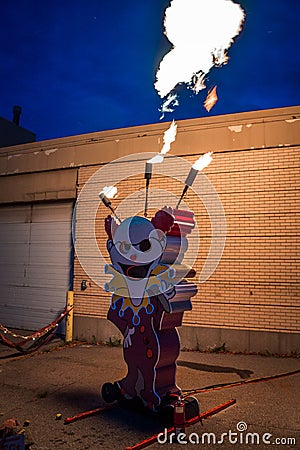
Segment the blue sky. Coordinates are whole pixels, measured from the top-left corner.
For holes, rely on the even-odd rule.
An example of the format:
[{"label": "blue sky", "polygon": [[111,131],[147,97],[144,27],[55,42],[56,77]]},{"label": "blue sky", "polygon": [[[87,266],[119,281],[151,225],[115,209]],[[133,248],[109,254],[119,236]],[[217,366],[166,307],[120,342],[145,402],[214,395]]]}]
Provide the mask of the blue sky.
[{"label": "blue sky", "polygon": [[[0,11],[0,116],[12,120],[12,105],[21,105],[23,109],[20,125],[36,133],[39,140],[159,122],[161,100],[154,87],[155,75],[160,61],[171,45],[163,34],[164,9],[171,3],[166,0],[116,0],[112,2],[97,0],[1,0]],[[295,105],[300,104],[299,71],[300,63],[299,32],[300,0],[239,0],[246,13],[246,18],[242,32],[229,50],[229,63],[221,68],[214,68],[208,75],[206,83],[207,88],[217,85],[219,100],[208,114],[202,105],[208,91],[196,94],[181,86],[178,90],[180,103],[173,113],[166,114],[163,121],[176,120]]]}]

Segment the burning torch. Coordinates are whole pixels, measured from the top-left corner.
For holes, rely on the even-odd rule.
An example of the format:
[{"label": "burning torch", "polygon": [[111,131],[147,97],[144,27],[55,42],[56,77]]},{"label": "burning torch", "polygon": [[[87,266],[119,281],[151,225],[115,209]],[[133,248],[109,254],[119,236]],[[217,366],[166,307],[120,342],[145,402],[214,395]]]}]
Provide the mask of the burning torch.
[{"label": "burning torch", "polygon": [[111,205],[111,203],[110,199],[113,199],[117,193],[117,188],[114,186],[105,186],[99,194],[99,196],[102,201],[106,207],[110,209],[114,216],[120,224],[122,222],[120,218],[117,215],[115,211]]},{"label": "burning torch", "polygon": [[163,162],[164,156],[170,149],[171,143],[175,141],[177,130],[177,125],[174,120],[173,120],[169,128],[164,132],[164,136],[163,138],[164,144],[160,152],[152,158],[146,162],[145,167],[145,173],[144,177],[146,181],[146,194],[145,203],[144,216],[147,217],[148,201],[149,189],[150,181],[152,177],[152,164],[159,163]]},{"label": "burning torch", "polygon": [[151,160],[150,160],[146,162],[145,167],[145,173],[144,177],[146,181],[146,193],[145,202],[144,217],[147,217],[148,201],[149,188],[150,180],[152,177],[152,164]]},{"label": "burning torch", "polygon": [[177,204],[176,209],[178,209],[181,202],[189,187],[191,187],[199,171],[200,171],[206,167],[211,163],[212,159],[212,152],[208,152],[200,157],[193,165],[185,181],[185,186],[182,193],[180,198]]}]

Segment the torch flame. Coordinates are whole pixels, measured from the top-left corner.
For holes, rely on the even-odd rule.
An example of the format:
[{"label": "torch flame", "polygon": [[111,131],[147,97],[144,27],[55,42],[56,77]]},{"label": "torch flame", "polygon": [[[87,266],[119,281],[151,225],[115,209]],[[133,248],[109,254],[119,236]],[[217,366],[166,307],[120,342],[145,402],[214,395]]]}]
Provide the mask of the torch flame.
[{"label": "torch flame", "polygon": [[212,161],[212,156],[213,152],[209,152],[199,157],[199,158],[192,166],[195,170],[200,171],[202,170],[209,165]]},{"label": "torch flame", "polygon": [[170,149],[171,143],[175,141],[177,132],[177,125],[174,120],[173,120],[169,128],[165,131],[163,139],[164,143],[164,145],[160,152],[161,155],[165,155]]},{"label": "torch flame", "polygon": [[100,193],[101,194],[105,195],[107,198],[112,199],[114,198],[117,193],[117,188],[114,186],[105,186]]},{"label": "torch flame", "polygon": [[171,143],[175,141],[177,132],[177,125],[174,120],[173,120],[169,128],[164,132],[164,136],[163,138],[164,144],[160,152],[149,160],[146,162],[151,163],[159,163],[163,162],[164,156],[167,152],[169,152],[171,145]]},{"label": "torch flame", "polygon": [[159,163],[163,162],[164,158],[160,153],[156,155],[147,161],[147,162],[152,164]]}]

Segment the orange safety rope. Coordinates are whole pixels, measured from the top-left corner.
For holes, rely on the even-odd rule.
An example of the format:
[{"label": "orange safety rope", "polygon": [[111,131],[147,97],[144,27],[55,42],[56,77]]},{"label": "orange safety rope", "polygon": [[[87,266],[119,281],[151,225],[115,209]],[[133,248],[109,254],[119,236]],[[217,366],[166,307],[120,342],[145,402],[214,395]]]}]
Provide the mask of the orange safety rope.
[{"label": "orange safety rope", "polygon": [[[1,325],[0,330],[0,343],[7,346],[15,349],[23,353],[27,353],[31,351],[36,350],[47,343],[53,336],[56,333],[58,325],[73,308],[74,307],[68,308],[66,307],[62,313],[52,322],[46,326],[30,335],[26,336],[17,335],[16,333],[11,332],[7,329]],[[15,342],[9,339],[1,333],[1,330],[5,334],[10,334],[16,338],[21,336],[22,340]]]}]

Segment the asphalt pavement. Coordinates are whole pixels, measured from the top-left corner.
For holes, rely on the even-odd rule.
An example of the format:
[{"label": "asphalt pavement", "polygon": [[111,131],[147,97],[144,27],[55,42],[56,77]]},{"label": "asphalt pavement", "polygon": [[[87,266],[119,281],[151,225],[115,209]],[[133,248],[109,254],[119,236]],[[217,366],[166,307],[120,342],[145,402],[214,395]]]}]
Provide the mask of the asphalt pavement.
[{"label": "asphalt pavement", "polygon": [[[74,450],[120,450],[130,447],[151,436],[162,432],[158,441],[148,448],[157,449],[203,448],[238,449],[290,448],[300,449],[300,373],[276,379],[207,391],[195,395],[200,404],[201,413],[233,399],[237,402],[225,410],[203,421],[203,427],[199,423],[186,429],[180,443],[171,443],[164,433],[164,424],[157,418],[117,406],[111,409],[69,424],[64,424],[64,419],[85,411],[105,406],[100,394],[102,384],[123,378],[127,370],[122,356],[122,348],[109,346],[80,343],[68,346],[56,339],[43,350],[27,355],[21,355],[13,349],[0,345],[0,424],[11,417],[17,419],[21,426],[27,423],[24,429],[27,442],[31,442],[31,450],[51,450],[55,449]],[[182,390],[203,388],[208,386],[254,379],[299,370],[300,360],[296,357],[280,357],[223,353],[207,353],[182,351],[178,361],[177,382]]]}]

